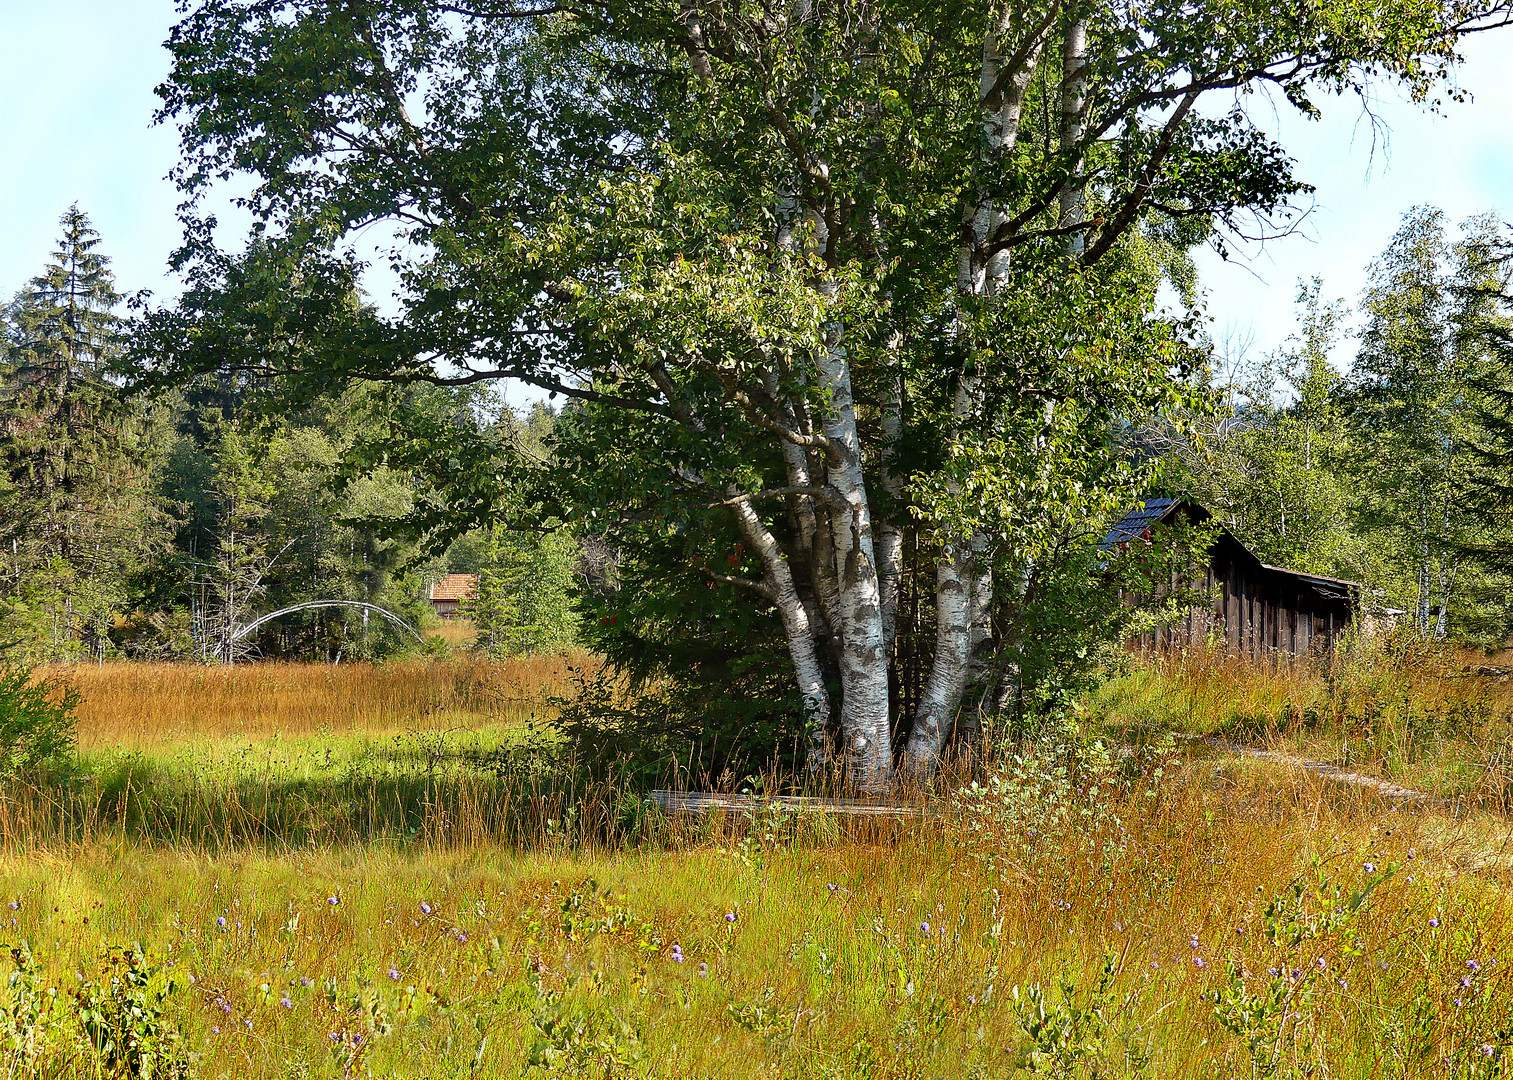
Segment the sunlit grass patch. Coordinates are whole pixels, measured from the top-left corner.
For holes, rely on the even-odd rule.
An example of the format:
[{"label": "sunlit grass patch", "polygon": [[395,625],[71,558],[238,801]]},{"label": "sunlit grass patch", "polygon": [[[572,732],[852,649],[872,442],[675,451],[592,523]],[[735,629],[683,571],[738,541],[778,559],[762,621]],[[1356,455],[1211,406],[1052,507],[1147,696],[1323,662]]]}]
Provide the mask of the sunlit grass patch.
[{"label": "sunlit grass patch", "polygon": [[529,659],[493,661],[467,656],[450,659],[338,664],[255,663],[211,667],[184,663],[128,663],[86,664],[56,669],[83,692],[79,729],[80,749],[143,747],[198,738],[261,739],[276,736],[286,738],[359,732],[371,734],[495,723],[527,723],[548,714],[547,699],[567,689],[569,665],[584,662],[585,656],[539,655]]},{"label": "sunlit grass patch", "polygon": [[1011,777],[955,815],[880,834],[822,840],[795,821],[700,823],[701,833],[672,828],[626,849],[545,833],[529,843],[445,848],[378,844],[222,854],[104,842],[10,856],[0,863],[0,924],[36,944],[47,982],[67,987],[110,942],[140,941],[181,979],[172,1013],[204,1076],[339,1076],[364,1064],[375,1075],[802,1077],[1005,1076],[1019,1066],[1072,1075],[1205,1076],[1311,1072],[1336,1076],[1456,1076],[1502,1052],[1513,1009],[1504,971],[1511,934],[1503,862],[1465,856],[1506,841],[1493,825],[1395,809],[1314,786],[1272,792],[1260,782],[1216,786],[1204,770],[1169,762],[1165,776],[1058,785],[1049,773]]},{"label": "sunlit grass patch", "polygon": [[1506,808],[1513,793],[1513,683],[1477,674],[1478,658],[1452,650],[1412,644],[1359,642],[1329,658],[1303,658],[1258,664],[1217,654],[1151,656],[1135,659],[1091,698],[1088,708],[1103,727],[1122,739],[1139,737],[1142,731],[1173,730],[1194,735],[1212,735],[1361,772],[1441,796],[1473,800],[1487,807]]}]

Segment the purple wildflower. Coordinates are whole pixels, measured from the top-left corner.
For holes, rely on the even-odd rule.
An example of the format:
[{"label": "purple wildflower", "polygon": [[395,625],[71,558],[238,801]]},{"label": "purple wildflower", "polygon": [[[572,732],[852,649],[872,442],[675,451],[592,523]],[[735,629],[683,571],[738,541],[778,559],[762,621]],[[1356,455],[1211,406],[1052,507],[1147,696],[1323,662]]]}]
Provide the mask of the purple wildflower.
[{"label": "purple wildflower", "polygon": [[930,934],[930,927],[928,921],[922,921],[920,924],[920,932],[925,935]]},{"label": "purple wildflower", "polygon": [[1436,917],[1428,919],[1428,925],[1432,928],[1438,928],[1440,925],[1440,920]]},{"label": "purple wildflower", "polygon": [[1205,961],[1200,957],[1194,957],[1193,960],[1195,967],[1202,969],[1206,967]]},{"label": "purple wildflower", "polygon": [[1480,970],[1480,964],[1474,959],[1470,959],[1466,961],[1466,967],[1473,972]]},{"label": "purple wildflower", "polygon": [[337,906],[339,903],[339,898],[335,895],[327,897],[327,903],[331,906]]},{"label": "purple wildflower", "polygon": [[397,981],[400,979],[401,975],[397,968],[391,966],[391,967],[387,972],[388,977],[392,980]]},{"label": "purple wildflower", "polygon": [[281,997],[279,1003],[281,1006],[288,1010],[293,1010],[293,1003],[287,993],[284,993]]},{"label": "purple wildflower", "polygon": [[726,913],[724,917],[726,922],[732,924],[737,921],[737,916],[735,912],[731,911]]},{"label": "purple wildflower", "polygon": [[432,906],[426,901],[422,901],[420,908],[423,915],[430,915],[433,910]]},{"label": "purple wildflower", "polygon": [[217,927],[223,930],[227,927],[227,919],[223,916],[217,916],[216,923]]},{"label": "purple wildflower", "polygon": [[1368,861],[1363,863],[1363,869],[1366,873],[1371,874],[1376,872],[1376,867],[1374,863]]},{"label": "purple wildflower", "polygon": [[708,973],[708,964],[702,961],[699,966],[699,973],[700,977],[707,977]]}]

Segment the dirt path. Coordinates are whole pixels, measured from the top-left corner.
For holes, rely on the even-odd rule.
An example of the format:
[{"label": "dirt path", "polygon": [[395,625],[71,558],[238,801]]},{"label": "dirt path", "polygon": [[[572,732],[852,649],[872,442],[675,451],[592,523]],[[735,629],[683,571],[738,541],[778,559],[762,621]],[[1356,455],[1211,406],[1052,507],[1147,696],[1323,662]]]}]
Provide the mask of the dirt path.
[{"label": "dirt path", "polygon": [[1220,751],[1308,771],[1325,778],[1365,788],[1385,798],[1408,801],[1439,803],[1446,801],[1428,793],[1405,787],[1374,777],[1349,771],[1322,762],[1230,742],[1215,736],[1189,736],[1189,740]]}]

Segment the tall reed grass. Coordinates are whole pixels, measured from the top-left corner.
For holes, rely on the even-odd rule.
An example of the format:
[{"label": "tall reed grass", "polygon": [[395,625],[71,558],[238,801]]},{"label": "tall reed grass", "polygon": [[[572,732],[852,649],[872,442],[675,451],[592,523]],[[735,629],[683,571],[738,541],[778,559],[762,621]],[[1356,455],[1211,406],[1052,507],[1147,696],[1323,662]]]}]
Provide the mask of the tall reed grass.
[{"label": "tall reed grass", "polygon": [[64,987],[89,977],[106,942],[137,939],[182,981],[165,1012],[206,1077],[450,1076],[843,1080],[1029,1075],[1105,1077],[1457,1077],[1498,1075],[1513,1044],[1513,1001],[1507,968],[1513,936],[1506,826],[1399,812],[1360,794],[1301,778],[1248,774],[1216,782],[1211,768],[1154,750],[1126,760],[1029,751],[952,799],[946,812],[910,823],[847,823],[778,811],[650,822],[631,848],[575,820],[548,816],[528,844],[368,846],[220,856],[108,842],[0,856],[0,921],[42,948],[43,983]]},{"label": "tall reed grass", "polygon": [[1106,728],[1125,738],[1140,730],[1174,730],[1191,734],[1214,735],[1362,771],[1448,797],[1474,799],[1506,810],[1513,798],[1513,679],[1490,674],[1481,656],[1407,638],[1351,640],[1329,656],[1259,663],[1207,651],[1141,657],[1089,699],[1089,713]]},{"label": "tall reed grass", "polygon": [[518,722],[543,715],[548,698],[567,689],[569,666],[590,662],[587,654],[493,661],[468,656],[439,660],[407,660],[384,663],[313,664],[264,662],[210,667],[179,663],[118,662],[61,667],[56,670],[80,689],[79,733],[80,749],[142,747],[194,738],[294,738],[321,734],[447,727],[474,722]]}]

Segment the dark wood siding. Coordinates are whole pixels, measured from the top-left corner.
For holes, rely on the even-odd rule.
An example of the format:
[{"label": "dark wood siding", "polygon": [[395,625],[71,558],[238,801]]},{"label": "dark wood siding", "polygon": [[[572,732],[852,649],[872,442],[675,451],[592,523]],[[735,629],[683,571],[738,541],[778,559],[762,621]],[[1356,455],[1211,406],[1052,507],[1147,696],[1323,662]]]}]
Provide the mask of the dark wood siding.
[{"label": "dark wood siding", "polygon": [[[1143,636],[1131,645],[1146,649],[1177,649],[1206,646],[1210,641],[1221,645],[1227,653],[1258,660],[1279,656],[1297,656],[1328,647],[1335,636],[1353,620],[1352,603],[1344,589],[1349,583],[1334,583],[1262,564],[1245,548],[1224,532],[1211,550],[1199,581],[1212,600],[1209,605],[1197,608],[1173,625]],[[1177,585],[1175,581],[1158,586],[1158,594]],[[1322,582],[1338,595],[1328,595],[1319,587]]]}]

